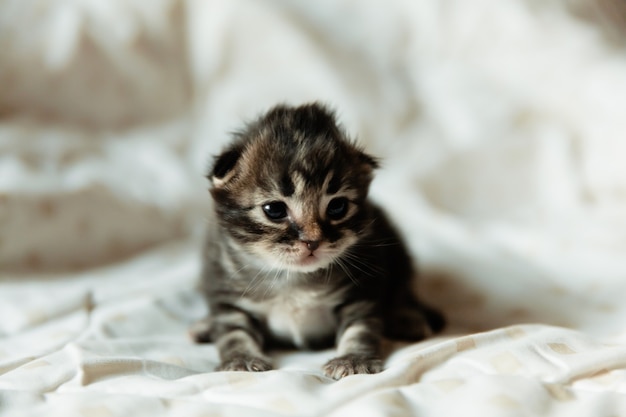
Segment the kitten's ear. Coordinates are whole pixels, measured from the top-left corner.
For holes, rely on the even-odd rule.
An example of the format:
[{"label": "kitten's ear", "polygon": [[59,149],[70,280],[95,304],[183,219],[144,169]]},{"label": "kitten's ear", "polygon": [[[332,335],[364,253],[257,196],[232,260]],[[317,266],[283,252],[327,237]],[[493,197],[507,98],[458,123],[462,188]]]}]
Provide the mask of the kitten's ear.
[{"label": "kitten's ear", "polygon": [[212,168],[207,176],[207,177],[216,189],[224,185],[234,174],[234,168],[242,154],[242,147],[234,147],[226,150],[215,158]]},{"label": "kitten's ear", "polygon": [[380,167],[379,159],[368,154],[362,151],[359,151],[359,153],[358,157],[362,164],[371,172],[376,169]]}]

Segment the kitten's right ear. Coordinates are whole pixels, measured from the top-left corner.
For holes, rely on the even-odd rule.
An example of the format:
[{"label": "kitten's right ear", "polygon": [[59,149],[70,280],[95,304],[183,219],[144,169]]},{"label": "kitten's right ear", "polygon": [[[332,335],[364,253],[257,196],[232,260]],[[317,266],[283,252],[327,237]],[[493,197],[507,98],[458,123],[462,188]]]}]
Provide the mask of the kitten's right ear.
[{"label": "kitten's right ear", "polygon": [[242,148],[238,147],[230,148],[215,158],[212,168],[207,176],[207,177],[212,183],[215,188],[221,188],[234,174],[234,168],[242,153]]}]

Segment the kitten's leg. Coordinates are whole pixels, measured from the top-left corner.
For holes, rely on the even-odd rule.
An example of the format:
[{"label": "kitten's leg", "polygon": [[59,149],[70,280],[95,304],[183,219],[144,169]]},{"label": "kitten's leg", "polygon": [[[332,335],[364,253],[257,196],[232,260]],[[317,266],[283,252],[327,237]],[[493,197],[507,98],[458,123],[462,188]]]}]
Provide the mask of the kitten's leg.
[{"label": "kitten's leg", "polygon": [[327,362],[323,368],[325,375],[334,379],[340,379],[348,375],[377,373],[383,370],[383,362],[381,356],[382,328],[382,320],[373,316],[366,316],[362,318],[357,318],[353,315],[364,307],[360,305],[352,305],[347,314],[343,315],[339,333],[337,345],[339,356]]},{"label": "kitten's leg", "polygon": [[265,356],[262,351],[263,341],[263,335],[250,316],[241,310],[230,309],[212,313],[211,327],[208,331],[209,339],[216,343],[220,355],[221,363],[216,369],[220,371],[265,371],[273,369],[270,359]]},{"label": "kitten's leg", "polygon": [[386,314],[385,321],[385,336],[395,340],[418,341],[441,331],[445,325],[445,318],[439,311],[411,297],[410,299],[398,300],[390,307],[391,311]]},{"label": "kitten's leg", "polygon": [[421,303],[421,309],[433,333],[437,333],[443,330],[446,325],[446,319],[444,315],[438,310],[422,303]]},{"label": "kitten's leg", "polygon": [[243,330],[234,330],[219,338],[216,343],[221,356],[221,363],[216,370],[221,371],[249,371],[258,372],[271,370],[273,367],[269,359],[263,355],[258,343],[253,339],[249,333]]},{"label": "kitten's leg", "polygon": [[198,343],[210,343],[214,341],[211,339],[212,317],[206,317],[192,324],[188,330],[189,335],[194,342]]}]

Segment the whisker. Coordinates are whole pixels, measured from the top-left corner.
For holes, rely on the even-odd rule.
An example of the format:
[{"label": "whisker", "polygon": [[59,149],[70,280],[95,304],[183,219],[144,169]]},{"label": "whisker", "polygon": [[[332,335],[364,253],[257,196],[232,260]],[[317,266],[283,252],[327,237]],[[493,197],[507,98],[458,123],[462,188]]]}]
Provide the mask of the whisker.
[{"label": "whisker", "polygon": [[369,265],[354,257],[352,257],[346,256],[345,261],[347,265],[355,269],[363,274],[371,277],[375,275],[370,271],[366,269]]},{"label": "whisker", "polygon": [[336,263],[342,270],[346,275],[356,286],[360,286],[360,284],[352,275],[347,267],[344,263],[343,259],[337,258]]},{"label": "whisker", "polygon": [[334,264],[334,263],[335,262],[331,263],[327,269],[326,279],[325,281],[326,285],[329,285],[330,283],[332,272]]},{"label": "whisker", "polygon": [[376,243],[376,241],[368,241],[365,243],[357,243],[352,246],[355,247],[389,247],[398,246],[399,244],[398,242],[392,241],[386,241],[389,243],[385,243],[385,240],[380,240],[381,243]]},{"label": "whisker", "polygon": [[282,271],[276,267],[275,271],[274,276],[271,281],[264,294],[264,298],[266,298],[274,289],[278,281],[279,281],[279,277]]},{"label": "whisker", "polygon": [[397,246],[401,244],[398,239],[390,237],[384,238],[372,239],[367,237],[362,239],[361,239],[354,244],[353,247],[376,247]]},{"label": "whisker", "polygon": [[368,234],[365,232],[368,232],[373,224],[376,222],[376,219],[374,219],[372,220],[361,228],[360,230],[356,231],[355,232],[357,236],[362,236]]},{"label": "whisker", "polygon": [[[347,250],[343,255],[346,259],[349,264],[361,272],[367,275],[372,276],[374,275],[372,271],[380,273],[384,273],[384,269],[378,265],[374,261],[370,262],[363,258]],[[368,271],[364,270],[363,268],[367,269]]]},{"label": "whisker", "polygon": [[[255,292],[267,276],[268,271],[269,272],[270,268],[265,266],[264,267],[260,269],[250,281],[249,283],[244,290],[240,298],[242,299],[247,295],[248,291]],[[262,274],[264,274],[263,278],[258,281],[257,282],[257,278]]]}]

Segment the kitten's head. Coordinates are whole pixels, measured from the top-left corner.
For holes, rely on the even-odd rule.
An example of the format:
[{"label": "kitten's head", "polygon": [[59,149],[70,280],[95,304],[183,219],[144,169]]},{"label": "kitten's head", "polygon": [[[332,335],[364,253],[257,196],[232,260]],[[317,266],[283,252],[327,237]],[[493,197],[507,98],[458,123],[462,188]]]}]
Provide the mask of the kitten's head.
[{"label": "kitten's head", "polygon": [[354,144],[338,125],[332,112],[317,103],[297,107],[277,106],[235,135],[233,143],[216,158],[209,177],[212,183],[211,193],[214,199],[217,218],[223,230],[240,249],[256,258],[260,264],[279,269],[309,272],[326,267],[367,232],[372,220],[366,202],[369,185],[377,162]]}]

